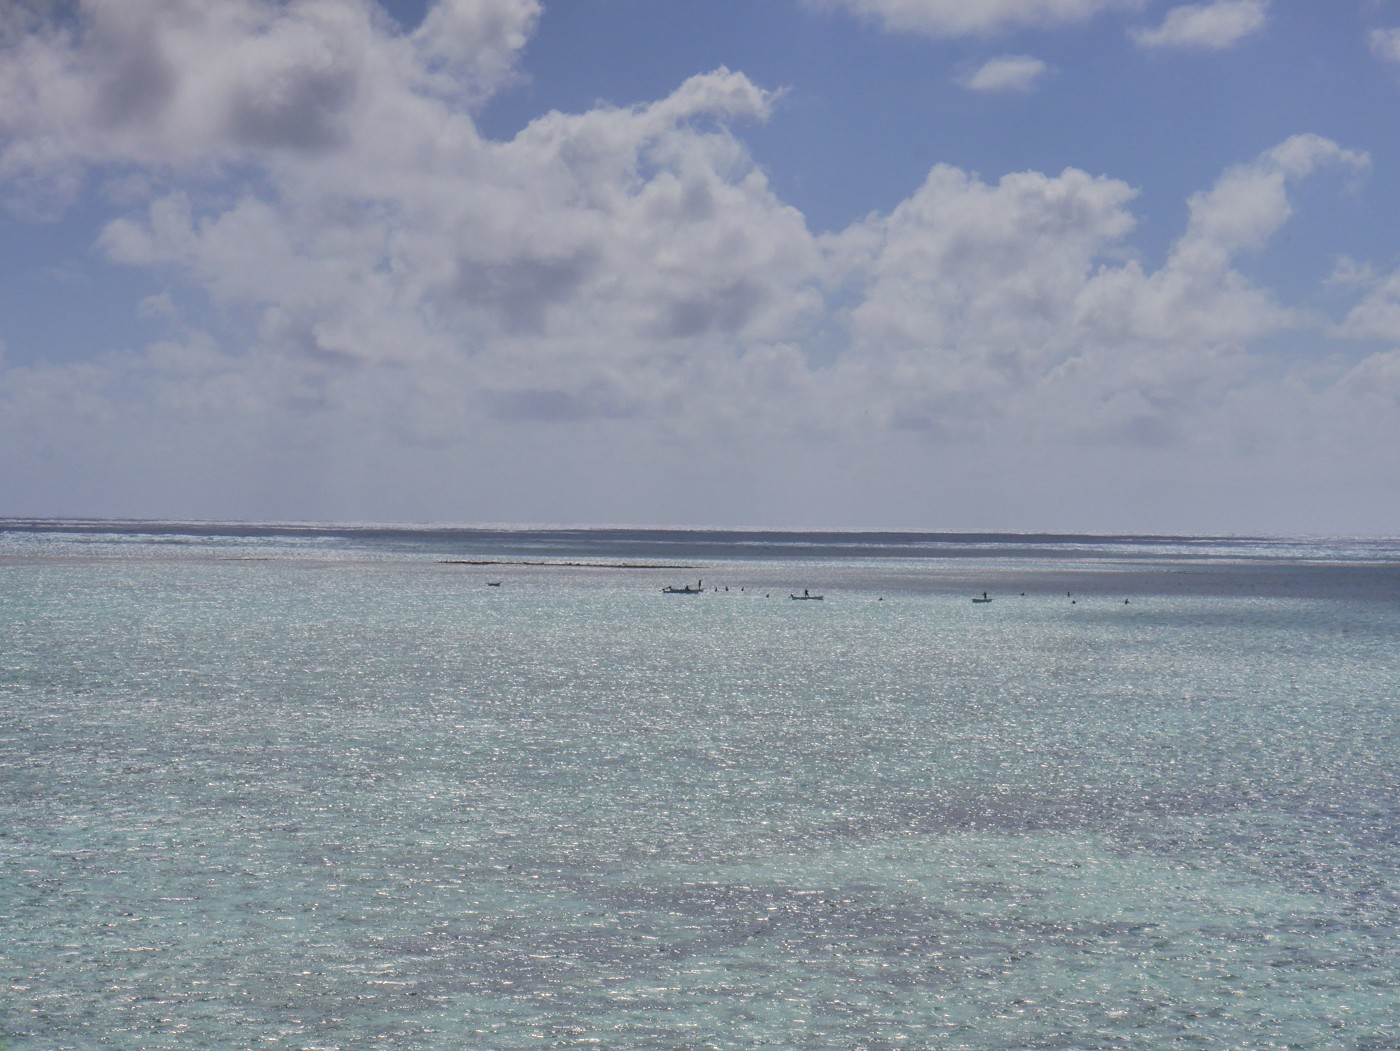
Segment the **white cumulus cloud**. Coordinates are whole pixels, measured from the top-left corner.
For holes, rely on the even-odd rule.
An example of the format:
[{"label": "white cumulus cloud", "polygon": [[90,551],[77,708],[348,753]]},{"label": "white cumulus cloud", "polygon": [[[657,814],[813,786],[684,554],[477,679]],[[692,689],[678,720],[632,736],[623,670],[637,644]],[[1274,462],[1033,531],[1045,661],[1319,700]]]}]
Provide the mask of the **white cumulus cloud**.
[{"label": "white cumulus cloud", "polygon": [[1150,29],[1138,29],[1131,33],[1132,39],[1142,47],[1223,50],[1264,27],[1270,0],[1215,0],[1210,3],[1178,6],[1169,11],[1161,25]]},{"label": "white cumulus cloud", "polygon": [[1105,11],[1137,7],[1137,0],[957,0],[808,0],[816,6],[831,9],[843,9],[857,16],[875,21],[890,31],[918,33],[938,37],[951,37],[992,34],[1016,28],[1043,27],[1084,22]]},{"label": "white cumulus cloud", "polygon": [[1383,340],[1400,346],[1400,270],[1379,281],[1373,281],[1362,300],[1354,306],[1342,323],[1339,334],[1350,338]]},{"label": "white cumulus cloud", "polygon": [[481,97],[497,89],[514,71],[518,56],[532,34],[541,12],[539,0],[441,0],[434,6],[430,7],[422,23],[411,35],[412,42],[429,67],[444,66],[452,76],[445,81],[452,87],[464,87]]},{"label": "white cumulus cloud", "polygon": [[957,82],[969,90],[991,93],[1004,92],[1026,92],[1032,90],[1049,69],[1043,60],[1027,55],[1007,55],[991,59],[975,69],[959,77]]},{"label": "white cumulus cloud", "polygon": [[124,0],[121,4],[84,0],[75,19],[13,20],[0,26],[0,173],[12,197],[28,194],[62,203],[77,190],[77,173],[93,165],[168,166],[196,176],[232,164],[289,164],[298,159],[419,147],[434,136],[469,149],[475,129],[442,98],[480,97],[507,77],[538,13],[538,0],[446,0],[430,8],[419,31],[405,38],[372,0],[307,0],[291,5],[268,0]]},{"label": "white cumulus cloud", "polygon": [[1400,27],[1373,29],[1368,35],[1368,41],[1373,54],[1385,61],[1393,63],[1400,63]]}]

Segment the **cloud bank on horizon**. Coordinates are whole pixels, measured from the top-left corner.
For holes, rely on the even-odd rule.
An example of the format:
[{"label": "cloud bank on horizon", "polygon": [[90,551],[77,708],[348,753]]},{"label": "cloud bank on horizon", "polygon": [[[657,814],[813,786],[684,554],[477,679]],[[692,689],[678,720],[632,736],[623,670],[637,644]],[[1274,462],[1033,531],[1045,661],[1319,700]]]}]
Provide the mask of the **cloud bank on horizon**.
[{"label": "cloud bank on horizon", "polygon": [[[5,300],[0,320],[0,513],[856,527],[1394,532],[1400,494],[1400,272],[1393,244],[1349,239],[1308,217],[1388,199],[1397,161],[1383,116],[1345,140],[1304,123],[1224,162],[1183,200],[1167,201],[1114,171],[1011,166],[988,174],[930,155],[924,178],[888,209],[851,203],[853,222],[818,230],[778,183],[789,158],[759,159],[752,143],[819,97],[811,84],[767,81],[734,65],[679,70],[668,93],[641,101],[543,109],[508,136],[484,131],[493,102],[532,90],[532,43],[546,33],[552,9],[538,0],[439,0],[422,10],[361,0],[88,0],[76,5],[27,0],[0,13],[0,193],[8,209],[5,265],[44,297]],[[1266,0],[1170,5],[1113,0],[809,0],[782,12],[791,23],[864,25],[864,47],[973,48],[941,75],[963,99],[986,98],[985,137],[1045,94],[1084,91],[1072,54],[1014,54],[1090,32],[1117,33],[1126,63],[1227,62],[1281,31]],[[1357,22],[1347,44],[1395,94],[1395,26]],[[1280,239],[1292,225],[1310,256],[1295,267]],[[1154,135],[1147,117],[1116,129],[1123,137]]]}]

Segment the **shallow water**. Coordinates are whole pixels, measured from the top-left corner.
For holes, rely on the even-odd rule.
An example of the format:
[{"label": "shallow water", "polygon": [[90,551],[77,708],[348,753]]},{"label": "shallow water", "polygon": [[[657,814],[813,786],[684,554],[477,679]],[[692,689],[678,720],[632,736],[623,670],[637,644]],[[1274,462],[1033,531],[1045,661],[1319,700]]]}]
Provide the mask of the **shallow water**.
[{"label": "shallow water", "polygon": [[[922,540],[705,536],[189,530],[89,529],[0,532],[0,975],[4,1048],[716,1047],[850,1048],[1393,1047],[1400,1043],[1396,871],[1400,568],[1394,545],[1338,541]],[[683,563],[685,570],[446,564],[445,560]],[[713,592],[665,597],[659,587],[702,578]],[[821,604],[786,600],[804,586],[827,596]]]}]

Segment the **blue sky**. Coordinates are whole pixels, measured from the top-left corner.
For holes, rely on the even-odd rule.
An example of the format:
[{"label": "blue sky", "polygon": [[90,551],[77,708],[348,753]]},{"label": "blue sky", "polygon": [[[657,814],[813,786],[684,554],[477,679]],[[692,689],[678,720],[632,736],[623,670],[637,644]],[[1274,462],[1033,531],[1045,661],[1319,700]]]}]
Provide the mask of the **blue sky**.
[{"label": "blue sky", "polygon": [[704,5],[633,0],[272,0],[23,2],[0,14],[0,514],[791,527],[1394,534],[1400,513],[1400,219],[1400,0],[996,0],[712,0]]}]

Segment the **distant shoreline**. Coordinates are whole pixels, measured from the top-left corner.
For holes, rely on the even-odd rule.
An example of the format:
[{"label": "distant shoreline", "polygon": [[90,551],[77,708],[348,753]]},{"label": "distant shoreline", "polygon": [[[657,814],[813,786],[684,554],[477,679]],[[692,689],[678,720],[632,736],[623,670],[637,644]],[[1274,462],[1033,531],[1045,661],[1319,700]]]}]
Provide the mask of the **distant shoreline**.
[{"label": "distant shoreline", "polygon": [[695,565],[679,564],[588,562],[505,560],[471,560],[454,559],[441,560],[439,564],[478,566],[523,566],[581,568],[659,570],[696,569]]}]

